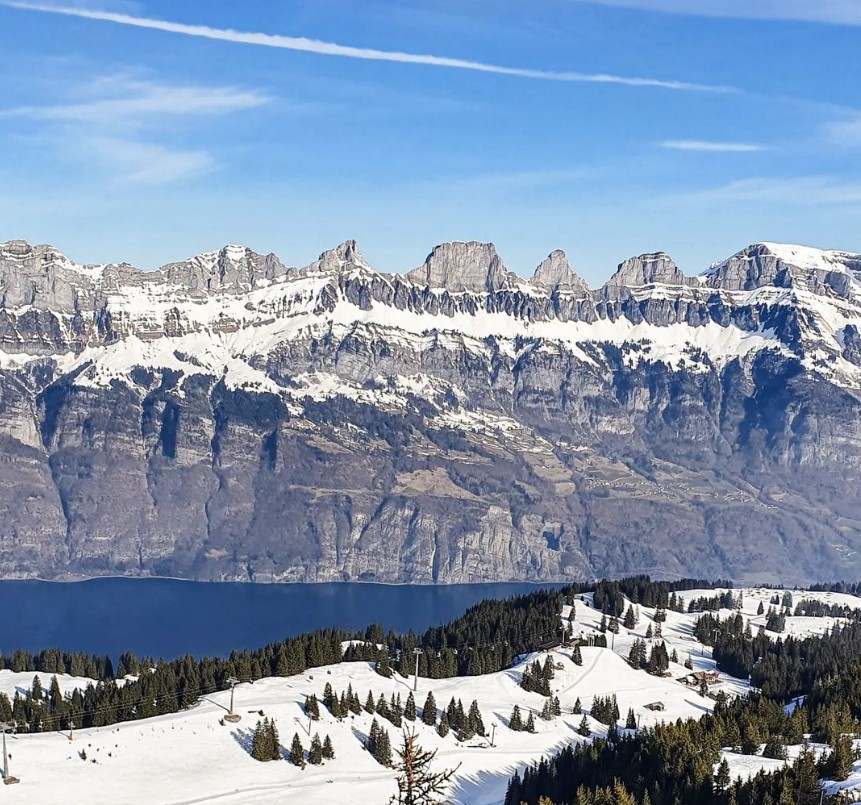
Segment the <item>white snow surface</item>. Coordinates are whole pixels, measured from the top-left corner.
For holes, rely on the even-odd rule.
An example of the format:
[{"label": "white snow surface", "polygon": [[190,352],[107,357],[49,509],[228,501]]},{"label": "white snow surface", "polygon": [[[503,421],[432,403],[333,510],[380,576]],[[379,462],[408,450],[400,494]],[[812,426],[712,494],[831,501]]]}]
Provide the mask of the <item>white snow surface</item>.
[{"label": "white snow surface", "polygon": [[[72,741],[58,732],[9,735],[10,772],[21,779],[20,784],[3,789],[5,802],[30,804],[89,801],[94,791],[113,803],[162,803],[169,805],[216,802],[235,804],[287,802],[314,805],[343,802],[367,805],[385,802],[394,791],[394,771],[379,766],[363,747],[373,718],[366,713],[337,721],[321,706],[321,720],[311,724],[311,734],[330,735],[337,756],[323,765],[299,769],[284,761],[258,763],[248,753],[250,734],[262,711],[276,721],[282,745],[288,747],[297,732],[307,752],[310,741],[302,705],[307,695],[321,696],[328,681],[338,693],[351,685],[363,703],[368,692],[400,695],[405,702],[414,680],[396,675],[390,680],[377,675],[368,663],[356,662],[311,669],[299,676],[269,678],[236,687],[236,709],[243,719],[236,725],[218,723],[229,702],[229,691],[206,696],[187,711],[113,726],[76,731]],[[570,648],[523,656],[514,668],[489,675],[435,680],[419,678],[415,700],[420,711],[429,690],[442,710],[453,696],[467,707],[476,698],[489,736],[460,744],[452,733],[444,739],[418,719],[414,724],[423,747],[437,750],[436,769],[459,767],[449,801],[454,805],[495,805],[502,801],[510,775],[568,745],[586,740],[576,733],[582,717],[571,712],[577,697],[587,714],[595,696],[617,695],[623,725],[628,709],[633,708],[641,726],[700,715],[711,710],[714,702],[678,680],[690,671],[679,664],[671,664],[669,677],[658,678],[631,668],[625,659],[635,638],[643,639],[650,624],[654,630],[654,609],[638,606],[639,622],[631,632],[622,627],[607,649],[583,646],[581,666],[573,665]],[[689,657],[696,671],[715,668],[709,650],[694,639],[691,632],[698,615],[669,611],[661,629],[669,652],[675,650],[681,663]],[[548,723],[537,717],[545,699],[518,687],[526,663],[549,656],[560,665],[551,684],[564,713]],[[725,749],[733,778],[783,765],[757,755],[747,756]],[[575,602],[574,635],[596,635],[602,614],[591,607],[589,594]],[[742,615],[755,628],[763,617],[755,615],[758,605],[783,591],[744,588]],[[834,622],[831,618],[788,618],[787,634],[822,634]],[[507,720],[515,704],[536,715],[536,734],[508,730]],[[33,673],[1,671],[0,690],[10,695],[32,686]],[[794,604],[805,597],[861,609],[861,599],[850,595],[793,591]],[[714,689],[736,696],[747,692],[749,683],[722,674]],[[91,680],[57,676],[65,694]],[[717,595],[721,590],[704,589],[678,593],[683,600]],[[840,788],[861,785],[860,762],[851,776]],[[397,746],[399,731],[383,718],[377,718]],[[605,735],[607,726],[587,716],[593,735]],[[570,607],[564,606],[559,623],[568,623]],[[646,704],[662,702],[664,711],[648,710]],[[50,675],[39,675],[46,690],[50,684]],[[717,614],[727,617],[736,613],[725,609]],[[495,725],[495,746],[488,739]]]},{"label": "white snow surface", "polygon": [[[301,705],[310,693],[321,697],[326,681],[338,692],[352,685],[363,703],[370,688],[376,695],[398,693],[405,701],[414,680],[381,677],[365,662],[320,667],[294,677],[270,678],[236,687],[236,702],[242,721],[237,725],[219,725],[230,698],[227,691],[206,697],[188,711],[106,727],[75,731],[73,742],[58,732],[9,736],[10,770],[22,782],[3,791],[6,802],[31,804],[86,801],[96,791],[113,803],[288,803],[315,805],[342,802],[369,805],[387,801],[394,790],[394,772],[380,767],[363,748],[372,718],[367,713],[338,722],[321,706],[321,720],[312,724],[311,732],[332,737],[336,758],[319,767],[308,765],[303,771],[284,762],[258,763],[247,752],[249,736],[262,710],[277,723],[282,744],[289,747],[294,733],[299,734],[307,751],[310,741]],[[437,750],[436,768],[459,768],[449,801],[455,805],[494,805],[502,801],[510,775],[570,744],[586,740],[576,733],[582,717],[570,712],[578,697],[586,713],[596,695],[616,694],[623,719],[631,706],[643,726],[665,720],[698,716],[712,709],[713,701],[676,680],[689,672],[681,665],[671,665],[671,676],[662,679],[631,668],[625,660],[633,640],[644,637],[655,611],[641,606],[637,628],[615,635],[614,648],[582,647],[583,665],[573,665],[570,649],[541,652],[521,658],[517,667],[494,674],[438,680],[419,678],[416,702],[420,711],[429,689],[442,709],[452,696],[462,700],[466,709],[474,698],[478,701],[489,737],[495,724],[495,747],[480,736],[460,745],[452,734],[443,739],[418,719],[415,724],[422,746]],[[537,717],[545,698],[518,687],[526,663],[549,656],[560,665],[551,684],[561,701],[563,715],[547,723]],[[662,631],[670,652],[675,647],[681,661],[690,656],[696,669],[714,668],[712,659],[690,635],[696,616],[669,612]],[[596,633],[602,614],[579,600],[575,606],[574,633]],[[509,731],[507,724],[514,703],[536,715],[536,734]],[[32,673],[10,676],[7,671],[0,675],[1,689],[32,685]],[[748,683],[723,675],[717,688],[734,695],[746,692]],[[384,719],[378,719],[396,745],[400,732]],[[594,735],[605,735],[607,726],[587,716]],[[666,709],[655,713],[644,706],[660,700]],[[89,680],[70,680],[65,690]],[[561,622],[566,622],[571,609],[564,607]]]}]

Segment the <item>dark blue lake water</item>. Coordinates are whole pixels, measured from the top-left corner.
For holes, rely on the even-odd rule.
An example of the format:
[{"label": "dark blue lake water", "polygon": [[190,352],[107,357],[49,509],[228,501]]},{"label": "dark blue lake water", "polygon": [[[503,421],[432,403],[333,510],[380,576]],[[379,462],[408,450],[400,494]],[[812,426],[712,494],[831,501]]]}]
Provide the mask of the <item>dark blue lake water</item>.
[{"label": "dark blue lake water", "polygon": [[226,655],[233,648],[255,648],[275,640],[323,627],[358,629],[377,622],[400,631],[424,631],[427,627],[447,622],[483,598],[498,598],[540,589],[536,585],[516,583],[439,586],[399,586],[353,583],[311,584],[259,584],[190,582],[165,579],[106,578],[70,583],[34,581],[0,581],[0,649],[4,654],[16,648],[34,650],[49,647],[111,655],[115,659],[123,650],[168,659],[187,653],[198,655]]}]

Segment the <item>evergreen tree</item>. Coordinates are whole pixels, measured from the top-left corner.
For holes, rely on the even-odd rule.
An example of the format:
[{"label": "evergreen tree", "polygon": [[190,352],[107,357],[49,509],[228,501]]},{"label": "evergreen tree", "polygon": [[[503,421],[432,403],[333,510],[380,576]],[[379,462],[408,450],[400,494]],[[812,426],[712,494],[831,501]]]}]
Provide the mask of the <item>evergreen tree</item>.
[{"label": "evergreen tree", "polygon": [[729,788],[731,781],[729,766],[726,758],[722,758],[714,777],[714,786],[717,791],[725,791]]},{"label": "evergreen tree", "polygon": [[417,717],[415,700],[412,692],[410,692],[407,698],[404,708],[403,717],[409,721],[415,721]]},{"label": "evergreen tree", "polygon": [[606,614],[602,614],[602,617],[599,626],[599,631],[602,633],[606,633],[608,626]]},{"label": "evergreen tree", "polygon": [[586,715],[583,715],[580,724],[578,728],[578,732],[581,736],[588,737],[591,735],[591,731],[589,723]]},{"label": "evergreen tree", "polygon": [[[281,758],[280,747],[280,739],[274,719],[268,720],[268,726],[266,727],[267,741],[267,747],[270,752],[270,760],[278,760]],[[265,719],[263,724],[266,724]]]},{"label": "evergreen tree", "polygon": [[552,712],[554,716],[560,716],[562,712],[561,705],[558,695],[555,695],[552,699]]},{"label": "evergreen tree", "polygon": [[536,731],[535,723],[533,714],[530,710],[530,712],[524,727],[524,730],[531,733],[535,733]]},{"label": "evergreen tree", "polygon": [[522,717],[519,705],[515,704],[512,711],[509,721],[509,728],[514,731],[519,731],[523,730],[523,724]]},{"label": "evergreen tree", "polygon": [[583,662],[581,651],[579,643],[574,646],[572,653],[572,660],[575,665],[582,666]]},{"label": "evergreen tree", "polygon": [[313,720],[319,720],[320,714],[318,701],[316,695],[312,694],[311,696],[306,698],[305,705],[305,713]]},{"label": "evergreen tree", "polygon": [[322,757],[325,759],[334,759],[335,755],[332,743],[329,735],[327,734],[324,739],[322,747]]},{"label": "evergreen tree", "polygon": [[258,720],[252,736],[251,751],[251,756],[256,760],[264,762],[271,759],[271,750],[268,744],[269,737],[262,721]]},{"label": "evergreen tree", "polygon": [[574,705],[572,711],[573,714],[581,714],[582,710],[581,699],[577,697]]},{"label": "evergreen tree", "polygon": [[636,625],[636,619],[633,607],[634,606],[629,604],[628,608],[625,615],[623,623],[624,628],[630,631],[634,629]]},{"label": "evergreen tree", "polygon": [[373,715],[376,712],[376,708],[373,694],[371,690],[369,690],[366,700],[365,705],[365,709],[368,713]]},{"label": "evergreen tree", "polygon": [[652,626],[650,623],[646,631],[645,635],[646,639],[652,639],[653,635],[653,631]]},{"label": "evergreen tree", "polygon": [[381,765],[387,767],[392,766],[392,759],[390,739],[387,731],[381,728],[377,736],[373,754],[375,759]]},{"label": "evergreen tree", "polygon": [[429,692],[426,698],[422,711],[422,722],[428,726],[436,726],[437,708],[435,698],[432,692]]},{"label": "evergreen tree", "polygon": [[438,733],[440,737],[444,738],[449,734],[450,728],[447,712],[443,711],[438,727]]},{"label": "evergreen tree", "polygon": [[298,733],[294,733],[289,754],[289,762],[294,765],[301,768],[305,768],[304,751]]},{"label": "evergreen tree", "polygon": [[637,729],[637,723],[636,716],[632,707],[630,707],[628,712],[625,725],[626,729]]},{"label": "evergreen tree", "polygon": [[473,700],[470,706],[467,718],[467,723],[469,731],[480,736],[485,736],[485,729],[483,721],[477,701]]},{"label": "evergreen tree", "polygon": [[311,742],[309,751],[308,762],[313,765],[318,765],[322,764],[323,758],[323,754],[322,745],[318,734],[315,733]]}]

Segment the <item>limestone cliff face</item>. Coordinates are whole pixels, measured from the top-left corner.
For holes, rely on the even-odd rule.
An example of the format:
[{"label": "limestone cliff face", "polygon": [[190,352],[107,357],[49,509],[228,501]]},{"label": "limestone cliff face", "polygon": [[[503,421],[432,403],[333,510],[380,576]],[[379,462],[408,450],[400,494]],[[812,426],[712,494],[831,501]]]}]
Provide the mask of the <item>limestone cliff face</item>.
[{"label": "limestone cliff face", "polygon": [[605,287],[591,293],[560,251],[551,252],[528,281],[509,271],[491,244],[460,243],[437,246],[421,267],[403,276],[375,273],[351,240],[303,268],[287,268],[276,258],[233,245],[146,273],[125,264],[81,267],[50,247],[13,241],[0,245],[0,571],[11,577],[119,573],[212,579],[455,582],[509,579],[546,580],[637,572],[792,581],[857,577],[861,566],[861,256],[773,244],[753,245],[697,277],[688,277],[662,252],[626,260]]}]

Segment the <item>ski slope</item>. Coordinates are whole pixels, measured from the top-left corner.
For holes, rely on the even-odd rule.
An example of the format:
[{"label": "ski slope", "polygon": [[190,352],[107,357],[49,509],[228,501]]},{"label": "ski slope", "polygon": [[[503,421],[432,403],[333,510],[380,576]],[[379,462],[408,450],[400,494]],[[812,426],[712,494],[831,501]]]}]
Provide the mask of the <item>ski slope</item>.
[{"label": "ski slope", "polygon": [[[72,741],[59,732],[9,735],[10,771],[21,783],[1,790],[5,802],[32,805],[87,801],[96,793],[110,803],[163,803],[169,805],[200,803],[298,803],[314,805],[342,802],[369,805],[385,802],[395,790],[394,772],[379,765],[363,747],[373,718],[367,712],[336,721],[321,704],[321,720],[311,724],[311,734],[330,735],[336,757],[322,765],[296,768],[285,759],[294,733],[298,733],[307,752],[311,740],[301,704],[310,693],[320,698],[327,681],[339,693],[351,685],[363,704],[368,692],[400,695],[404,702],[414,681],[397,675],[385,680],[365,661],[316,668],[297,676],[268,678],[236,687],[236,710],[243,718],[235,725],[219,723],[229,704],[229,691],[207,696],[187,711],[108,727],[76,731]],[[582,646],[582,666],[572,663],[570,648],[523,656],[513,668],[489,675],[438,680],[419,678],[415,698],[419,713],[429,690],[442,710],[453,696],[468,708],[473,698],[478,701],[488,736],[459,743],[452,732],[444,739],[418,719],[414,724],[423,747],[438,750],[435,767],[458,769],[449,801],[458,805],[494,805],[502,801],[509,778],[516,771],[572,743],[587,740],[576,733],[582,717],[571,712],[577,697],[587,714],[595,695],[617,694],[622,726],[631,707],[643,727],[664,720],[698,716],[710,711],[714,701],[677,680],[689,672],[682,664],[670,664],[670,676],[659,678],[631,668],[625,660],[632,643],[654,625],[652,608],[639,607],[640,621],[630,632],[622,627],[611,649]],[[662,630],[669,654],[675,649],[682,663],[689,657],[697,671],[715,668],[708,647],[703,648],[691,635],[697,615],[668,612]],[[559,666],[550,685],[562,704],[562,716],[546,723],[537,716],[546,698],[518,687],[526,663],[549,656]],[[285,761],[261,763],[250,757],[250,736],[261,711],[277,723]],[[574,635],[597,633],[602,614],[589,606],[588,597],[575,603]],[[535,713],[536,733],[514,732],[507,727],[513,705]],[[773,762],[754,756],[730,757],[733,776],[744,775]],[[32,685],[32,675],[1,671],[0,690],[10,693]],[[744,591],[744,615],[756,623],[759,595],[770,597],[775,591]],[[748,683],[722,674],[715,689],[735,696],[747,692]],[[64,693],[90,681],[60,677]],[[400,731],[378,716],[396,748]],[[593,735],[605,735],[608,726],[588,717]],[[687,599],[717,594],[709,589],[681,594]],[[655,713],[644,706],[659,701],[666,709]],[[804,630],[823,632],[824,624],[803,625]],[[566,606],[560,616],[566,623],[571,609]],[[861,600],[846,596],[853,606],[861,606]],[[43,686],[48,689],[51,677],[41,677]],[[825,618],[798,619],[825,622]]]}]

